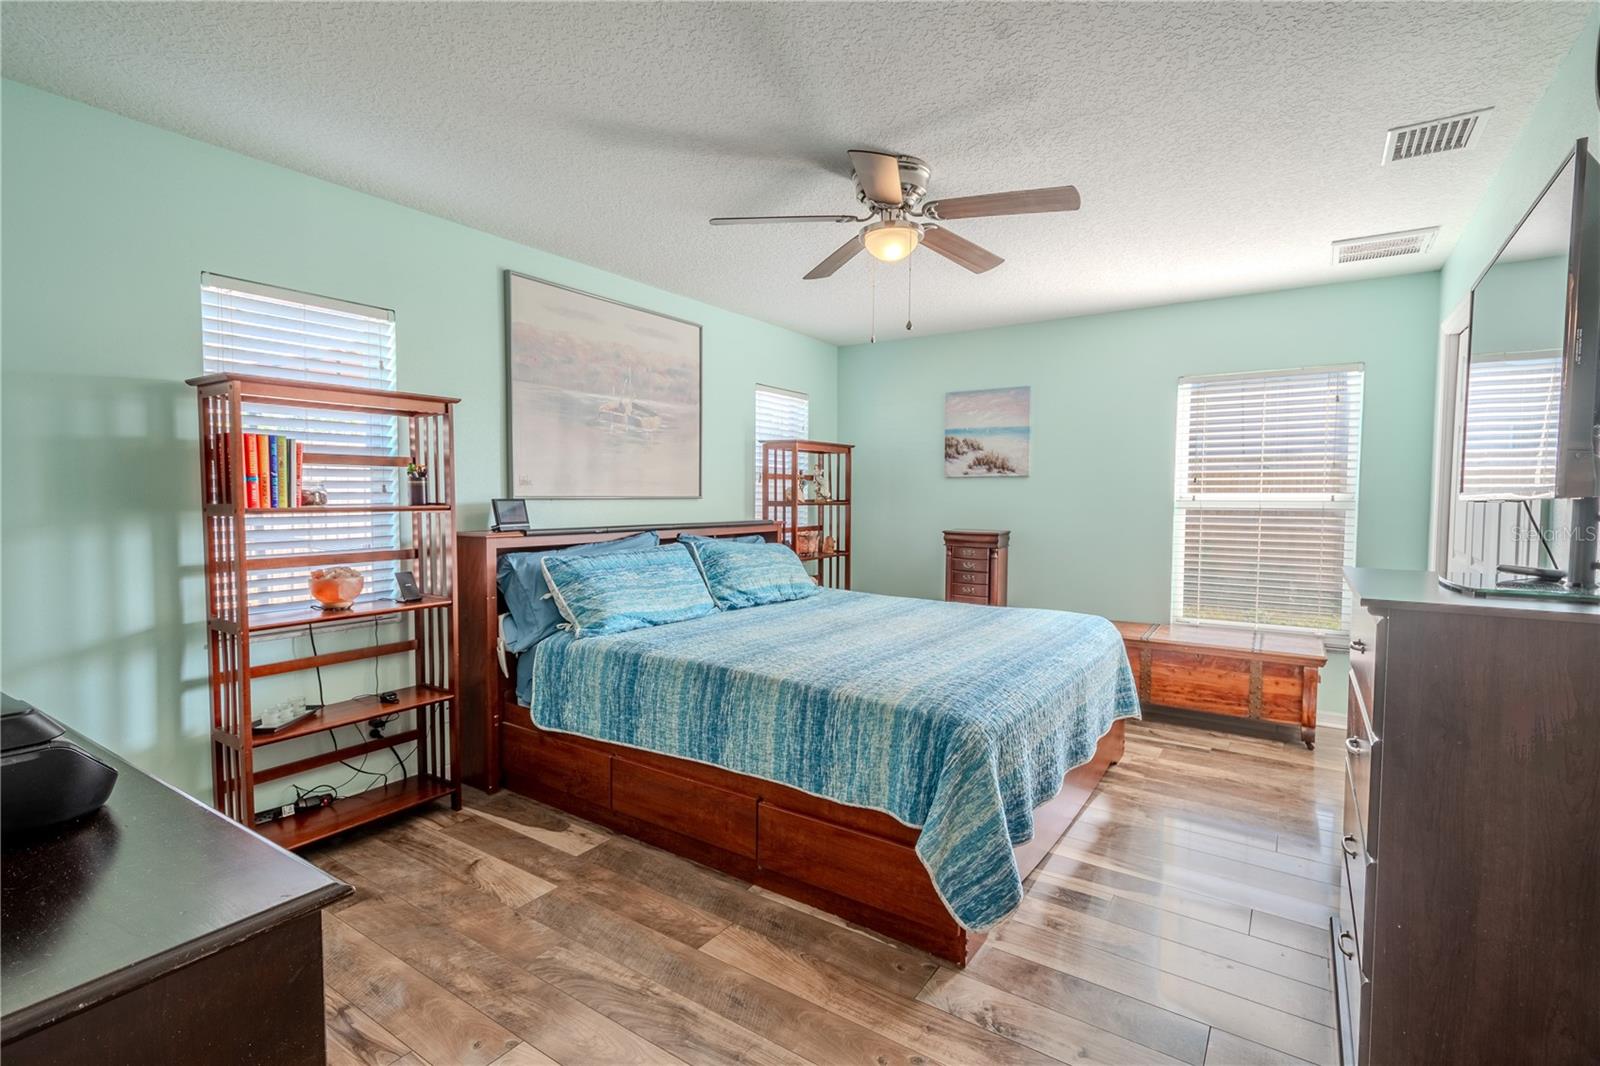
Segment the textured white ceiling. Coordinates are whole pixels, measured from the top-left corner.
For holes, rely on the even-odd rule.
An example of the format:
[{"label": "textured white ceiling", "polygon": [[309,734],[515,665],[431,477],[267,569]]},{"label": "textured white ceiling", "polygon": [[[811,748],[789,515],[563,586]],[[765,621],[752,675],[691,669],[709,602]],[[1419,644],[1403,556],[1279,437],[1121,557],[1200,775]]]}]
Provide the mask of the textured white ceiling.
[{"label": "textured white ceiling", "polygon": [[[923,250],[912,257],[917,332],[937,332],[1436,267],[1442,261],[1584,20],[1587,4],[1295,3],[1271,4],[537,4],[5,3],[2,14],[5,76],[841,344],[867,339],[870,260],[863,255],[826,281],[800,278],[849,234],[838,226],[709,227],[713,214],[849,212],[855,207],[844,151],[856,146],[919,155],[932,164],[934,198],[1073,182],[1084,198],[1078,214],[959,221],[950,228],[1007,258],[991,273],[975,276]],[[1495,108],[1474,151],[1387,167],[1377,165],[1387,127],[1485,106]],[[1328,262],[1332,239],[1439,224],[1441,236],[1427,257],[1335,269]],[[880,330],[902,335],[906,267],[877,269]]]}]

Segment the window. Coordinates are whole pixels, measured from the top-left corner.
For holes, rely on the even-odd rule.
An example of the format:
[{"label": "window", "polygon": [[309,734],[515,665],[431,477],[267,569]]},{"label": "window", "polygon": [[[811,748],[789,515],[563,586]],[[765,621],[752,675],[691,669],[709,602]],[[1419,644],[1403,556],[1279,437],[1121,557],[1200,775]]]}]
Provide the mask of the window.
[{"label": "window", "polygon": [[1176,621],[1290,628],[1329,634],[1348,632],[1350,605],[1341,570],[1354,561],[1356,507],[1363,373],[1359,366],[1181,379],[1179,384],[1173,552],[1173,614]]},{"label": "window", "polygon": [[759,520],[763,513],[761,495],[762,447],[766,441],[785,439],[807,439],[809,432],[809,399],[805,394],[757,384],[755,391],[755,453],[754,516]]},{"label": "window", "polygon": [[1461,497],[1482,499],[1554,496],[1555,489],[1562,355],[1559,351],[1472,355],[1468,365],[1463,430]]},{"label": "window", "polygon": [[[204,273],[201,290],[203,365],[205,373],[231,372],[312,382],[392,389],[396,386],[394,315],[389,311]],[[246,518],[252,558],[323,551],[399,548],[399,526],[395,514],[331,514],[311,512],[302,515]],[[397,423],[393,416],[246,405],[243,411],[243,432],[289,435],[318,450],[398,454]],[[303,480],[326,487],[329,505],[358,506],[396,502],[398,471],[394,468],[351,466],[308,467]],[[249,571],[248,600],[252,607],[304,601],[306,594],[304,569]],[[354,564],[366,577],[365,595],[392,595],[394,562]]]}]

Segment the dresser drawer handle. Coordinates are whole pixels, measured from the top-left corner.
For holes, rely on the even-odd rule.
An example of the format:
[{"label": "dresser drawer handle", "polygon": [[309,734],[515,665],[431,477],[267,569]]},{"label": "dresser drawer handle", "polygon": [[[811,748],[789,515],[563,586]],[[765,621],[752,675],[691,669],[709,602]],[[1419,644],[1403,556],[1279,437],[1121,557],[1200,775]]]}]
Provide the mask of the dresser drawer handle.
[{"label": "dresser drawer handle", "polygon": [[1358,638],[1350,641],[1350,649],[1359,653],[1365,653],[1367,650],[1367,644],[1362,640]]},{"label": "dresser drawer handle", "polygon": [[1356,837],[1352,834],[1347,834],[1343,836],[1343,851],[1347,857],[1354,859],[1358,857],[1358,842]]},{"label": "dresser drawer handle", "polygon": [[1354,961],[1356,957],[1354,946],[1354,939],[1349,930],[1342,930],[1338,938],[1338,944],[1340,952],[1348,959]]},{"label": "dresser drawer handle", "polygon": [[1351,736],[1345,738],[1345,746],[1352,755],[1359,756],[1363,755],[1365,751],[1365,746],[1360,738]]},{"label": "dresser drawer handle", "polygon": [[980,568],[978,562],[968,561],[962,561],[960,565],[962,569],[974,571]]}]

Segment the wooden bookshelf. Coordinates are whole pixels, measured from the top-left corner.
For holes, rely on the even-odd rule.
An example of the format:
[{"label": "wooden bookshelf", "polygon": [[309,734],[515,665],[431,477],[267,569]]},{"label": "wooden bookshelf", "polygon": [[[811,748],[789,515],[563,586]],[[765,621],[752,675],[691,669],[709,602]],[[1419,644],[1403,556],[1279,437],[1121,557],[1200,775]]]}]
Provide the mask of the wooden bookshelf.
[{"label": "wooden bookshelf", "polygon": [[[453,398],[227,374],[191,378],[198,396],[212,733],[213,803],[218,810],[286,848],[297,848],[346,830],[448,796],[455,808],[461,807],[458,677],[459,656],[456,578]],[[381,414],[399,419],[406,455],[304,451],[305,467],[402,467],[414,459],[428,467],[426,504],[385,503],[283,508],[246,508],[244,469],[229,459],[243,454],[243,409],[246,404]],[[413,656],[416,683],[396,690],[399,702],[384,704],[375,693],[327,704],[319,713],[275,734],[253,733],[252,680],[399,653]],[[424,596],[416,603],[365,597],[347,611],[323,611],[311,603],[249,608],[247,576],[253,570],[304,568],[393,560],[414,571]],[[404,779],[339,798],[325,807],[255,826],[257,785],[412,743],[417,746]],[[251,552],[249,518],[392,513],[409,520],[408,541],[399,549],[362,549],[275,556]],[[409,632],[370,647],[332,651],[276,662],[253,662],[252,638],[292,629],[393,616]],[[328,748],[269,767],[256,767],[256,750],[393,715],[411,719],[381,737]]]},{"label": "wooden bookshelf", "polygon": [[[794,549],[821,586],[850,589],[851,583],[852,444],[790,439],[765,441],[762,450],[762,513],[756,517],[779,524],[782,541]],[[830,499],[815,499],[818,474],[826,478]],[[832,549],[823,549],[830,537],[834,543]]]}]

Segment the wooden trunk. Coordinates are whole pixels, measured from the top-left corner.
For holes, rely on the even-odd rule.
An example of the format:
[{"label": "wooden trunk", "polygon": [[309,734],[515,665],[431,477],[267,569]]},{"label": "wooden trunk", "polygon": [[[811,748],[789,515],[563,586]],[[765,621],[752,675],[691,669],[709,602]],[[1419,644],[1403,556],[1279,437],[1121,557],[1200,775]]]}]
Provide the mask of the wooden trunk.
[{"label": "wooden trunk", "polygon": [[1142,703],[1236,718],[1246,718],[1299,727],[1300,737],[1309,749],[1314,747],[1319,678],[1327,659],[1321,641],[1314,636],[1241,630],[1192,625],[1116,622],[1125,643]]}]

